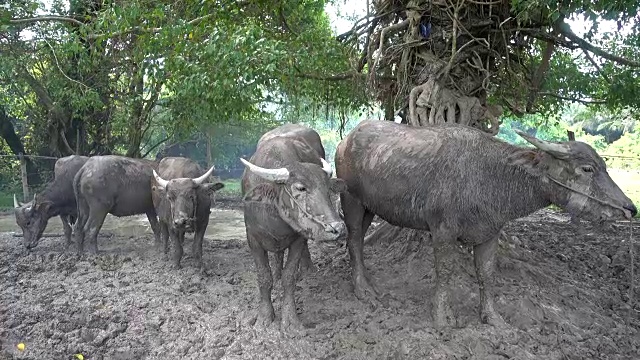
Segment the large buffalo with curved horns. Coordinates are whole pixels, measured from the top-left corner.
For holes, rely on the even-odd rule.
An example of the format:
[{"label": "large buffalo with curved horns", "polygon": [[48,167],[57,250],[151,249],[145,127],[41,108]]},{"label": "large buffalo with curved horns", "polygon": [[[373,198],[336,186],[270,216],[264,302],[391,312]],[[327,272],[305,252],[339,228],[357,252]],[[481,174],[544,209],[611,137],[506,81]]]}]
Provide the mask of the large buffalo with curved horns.
[{"label": "large buffalo with curved horns", "polygon": [[202,247],[204,235],[208,225],[211,203],[211,194],[225,186],[221,183],[206,183],[214,170],[213,166],[206,172],[194,161],[186,158],[176,157],[169,157],[161,160],[158,171],[160,175],[153,170],[154,179],[152,181],[152,199],[159,221],[160,232],[164,248],[165,256],[168,252],[169,236],[174,245],[173,264],[174,268],[179,268],[183,253],[183,248],[185,233],[194,231],[193,255],[196,261],[197,267],[205,273],[202,256]]},{"label": "large buffalo with curved horns", "polygon": [[[333,242],[346,235],[346,227],[331,201],[331,193],[345,191],[344,181],[332,177],[331,165],[324,160],[324,151],[318,134],[313,130],[304,126],[288,124],[266,133],[258,143],[256,152],[249,161],[240,159],[246,167],[242,180],[242,190],[245,201],[245,209],[244,214],[248,243],[255,261],[260,293],[260,303],[257,318],[257,326],[264,326],[271,324],[275,316],[271,298],[273,281],[267,252],[280,253],[288,248],[287,262],[282,273],[282,281],[284,292],[281,321],[281,330],[301,330],[303,326],[297,316],[294,295],[296,271],[308,239],[323,242]],[[318,149],[323,151],[319,154]]]},{"label": "large buffalo with curved horns", "polygon": [[474,128],[458,125],[444,125],[415,127],[380,121],[363,121],[339,144],[336,154],[336,174],[347,182],[348,191],[341,196],[344,217],[349,231],[348,243],[356,294],[360,299],[377,295],[377,290],[364,267],[363,252],[363,237],[375,214],[395,226],[431,231],[434,249],[437,280],[434,298],[434,319],[437,325],[446,326],[455,323],[449,303],[449,286],[454,273],[454,255],[458,240],[473,247],[477,277],[480,287],[480,314],[482,322],[498,325],[505,323],[494,309],[493,273],[499,232],[508,221],[525,216],[551,204],[556,204],[573,214],[596,220],[631,218],[638,211],[633,203],[610,178],[603,160],[588,144],[574,141],[558,143],[544,141],[520,132],[520,136],[533,145],[535,149],[513,146]]}]

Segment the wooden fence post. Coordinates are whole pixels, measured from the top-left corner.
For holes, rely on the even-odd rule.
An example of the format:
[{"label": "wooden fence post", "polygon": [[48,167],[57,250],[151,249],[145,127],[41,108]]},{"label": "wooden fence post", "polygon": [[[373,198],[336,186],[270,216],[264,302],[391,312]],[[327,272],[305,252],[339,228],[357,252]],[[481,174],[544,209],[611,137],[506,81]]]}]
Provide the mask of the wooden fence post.
[{"label": "wooden fence post", "polygon": [[567,134],[569,142],[570,141],[575,141],[575,133],[573,131],[567,130]]},{"label": "wooden fence post", "polygon": [[30,201],[28,182],[28,177],[26,163],[23,153],[19,153],[20,167],[21,171],[21,175],[23,194],[23,201],[26,202]]}]

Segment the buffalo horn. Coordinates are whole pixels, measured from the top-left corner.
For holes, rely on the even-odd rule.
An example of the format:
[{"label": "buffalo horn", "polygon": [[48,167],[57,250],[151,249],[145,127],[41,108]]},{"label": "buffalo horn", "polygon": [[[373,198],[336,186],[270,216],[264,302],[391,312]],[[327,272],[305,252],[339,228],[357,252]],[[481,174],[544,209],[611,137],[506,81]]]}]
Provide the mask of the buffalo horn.
[{"label": "buffalo horn", "polygon": [[199,185],[203,183],[213,172],[214,170],[214,166],[212,166],[205,174],[200,177],[193,179],[194,183],[195,183]]},{"label": "buffalo horn", "polygon": [[570,153],[569,148],[565,145],[552,142],[545,141],[529,135],[519,130],[515,130],[516,133],[537,148],[557,157],[566,157]]},{"label": "buffalo horn", "polygon": [[20,206],[19,202],[18,202],[15,194],[13,194],[14,206],[14,208],[19,208]]},{"label": "buffalo horn", "polygon": [[263,168],[253,164],[242,158],[240,158],[241,162],[252,172],[266,180],[277,182],[285,182],[289,177],[289,171],[285,168],[273,169],[269,169]]},{"label": "buffalo horn", "polygon": [[330,164],[324,159],[323,158],[319,158],[321,159],[322,167],[322,168],[328,175],[330,178],[332,175],[332,168]]},{"label": "buffalo horn", "polygon": [[162,179],[153,169],[153,174],[156,181],[162,188],[166,189],[168,182],[169,181]]}]

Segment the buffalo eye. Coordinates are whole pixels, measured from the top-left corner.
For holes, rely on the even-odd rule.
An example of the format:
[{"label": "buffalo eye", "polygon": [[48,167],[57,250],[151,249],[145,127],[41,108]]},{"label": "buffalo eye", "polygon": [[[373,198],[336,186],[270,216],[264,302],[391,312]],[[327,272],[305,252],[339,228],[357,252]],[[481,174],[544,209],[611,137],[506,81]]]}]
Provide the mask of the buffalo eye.
[{"label": "buffalo eye", "polygon": [[303,184],[297,183],[293,185],[294,189],[301,192],[305,192],[306,191],[306,187]]},{"label": "buffalo eye", "polygon": [[581,170],[586,173],[592,173],[596,170],[590,165],[584,165],[580,167]]}]

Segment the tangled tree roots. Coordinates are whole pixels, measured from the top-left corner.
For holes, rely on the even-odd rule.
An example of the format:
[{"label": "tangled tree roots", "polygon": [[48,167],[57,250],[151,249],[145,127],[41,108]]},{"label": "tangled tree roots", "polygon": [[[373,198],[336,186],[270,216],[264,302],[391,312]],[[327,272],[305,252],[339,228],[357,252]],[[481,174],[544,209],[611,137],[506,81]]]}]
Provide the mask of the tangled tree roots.
[{"label": "tangled tree roots", "polygon": [[492,105],[484,106],[477,97],[465,96],[454,90],[441,86],[439,82],[431,79],[424,84],[414,87],[410,93],[409,98],[409,121],[411,125],[418,126],[430,124],[455,123],[479,128],[494,135],[498,133],[499,127],[498,118],[502,112],[502,108],[498,105]]}]

